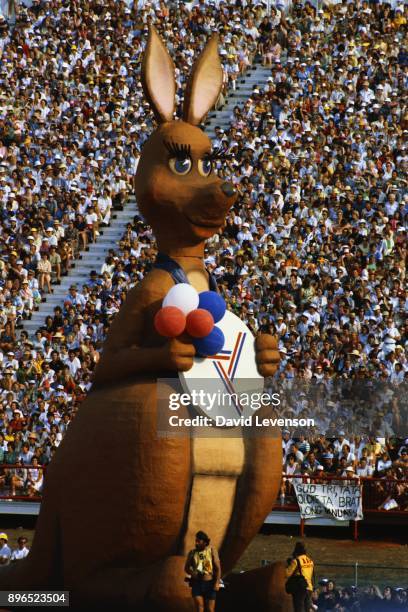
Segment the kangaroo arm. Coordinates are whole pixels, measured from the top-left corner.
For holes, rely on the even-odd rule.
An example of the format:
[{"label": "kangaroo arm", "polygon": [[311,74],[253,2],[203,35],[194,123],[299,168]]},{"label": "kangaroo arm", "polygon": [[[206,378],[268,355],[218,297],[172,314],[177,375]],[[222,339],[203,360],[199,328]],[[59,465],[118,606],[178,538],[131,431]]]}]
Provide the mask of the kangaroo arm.
[{"label": "kangaroo arm", "polygon": [[120,349],[114,352],[110,352],[109,359],[101,360],[95,371],[92,389],[94,390],[105,385],[118,382],[125,379],[142,374],[146,374],[158,371],[163,357],[163,347],[151,348],[132,346],[132,347]]},{"label": "kangaroo arm", "polygon": [[101,358],[95,369],[93,380],[93,389],[134,377],[159,371],[165,361],[165,346],[145,346],[146,338],[151,331],[151,324],[155,314],[161,306],[162,300],[168,289],[172,284],[172,280],[167,274],[160,271],[160,275],[156,273],[152,274],[136,287],[129,292],[125,302],[114,319],[103,347]]}]

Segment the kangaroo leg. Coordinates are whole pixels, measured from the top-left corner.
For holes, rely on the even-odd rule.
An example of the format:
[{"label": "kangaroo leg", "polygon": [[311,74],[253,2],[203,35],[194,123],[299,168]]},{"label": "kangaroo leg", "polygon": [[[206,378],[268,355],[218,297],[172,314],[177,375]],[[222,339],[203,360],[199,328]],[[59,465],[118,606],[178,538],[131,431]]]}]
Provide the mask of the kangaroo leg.
[{"label": "kangaroo leg", "polygon": [[[271,510],[278,494],[281,479],[282,463],[282,447],[280,429],[271,427],[260,431],[256,434],[244,437],[245,453],[245,463],[243,471],[238,481],[235,502],[227,534],[220,550],[221,567],[225,573],[232,571],[243,552],[262,526],[265,518]],[[266,406],[255,413],[260,418],[273,416],[273,412]]]},{"label": "kangaroo leg", "polygon": [[292,612],[292,597],[285,592],[285,568],[283,563],[275,563],[271,565],[242,573],[229,575],[225,578],[226,588],[220,591],[219,599],[217,605],[217,611],[222,612],[235,612],[238,610],[256,610],[256,612]]},{"label": "kangaroo leg", "polygon": [[76,612],[94,610],[100,612],[116,610],[125,612],[130,610],[140,612],[192,612],[194,608],[190,590],[184,580],[184,565],[185,561],[184,557],[173,556],[141,570],[127,567],[109,567],[96,571],[93,575],[88,577],[80,584],[71,587],[70,608]]}]

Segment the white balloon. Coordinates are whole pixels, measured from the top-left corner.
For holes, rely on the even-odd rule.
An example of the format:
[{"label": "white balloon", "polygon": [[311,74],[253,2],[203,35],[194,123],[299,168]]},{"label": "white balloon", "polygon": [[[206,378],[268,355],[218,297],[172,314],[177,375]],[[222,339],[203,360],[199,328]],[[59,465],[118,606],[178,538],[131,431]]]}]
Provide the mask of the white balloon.
[{"label": "white balloon", "polygon": [[185,283],[181,283],[173,286],[169,291],[163,301],[162,307],[173,306],[178,308],[186,315],[193,310],[197,309],[199,304],[199,296],[197,291],[189,284]]}]

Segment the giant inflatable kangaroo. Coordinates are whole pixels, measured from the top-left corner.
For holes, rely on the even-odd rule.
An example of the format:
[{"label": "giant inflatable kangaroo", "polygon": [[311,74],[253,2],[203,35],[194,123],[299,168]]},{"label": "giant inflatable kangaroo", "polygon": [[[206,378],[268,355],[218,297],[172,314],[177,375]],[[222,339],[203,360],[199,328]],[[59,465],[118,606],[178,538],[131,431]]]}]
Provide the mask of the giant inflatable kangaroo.
[{"label": "giant inflatable kangaroo", "polygon": [[[159,377],[191,369],[195,352],[189,337],[167,340],[155,333],[153,321],[165,295],[175,282],[175,276],[158,264],[128,295],[109,332],[95,375],[92,389],[69,428],[47,472],[44,495],[31,552],[25,560],[0,571],[0,589],[42,589],[63,588],[70,591],[74,609],[136,610],[146,612],[192,612],[193,604],[189,588],[184,581],[185,553],[193,547],[195,531],[205,528],[219,552],[224,575],[231,571],[270,511],[277,495],[281,474],[281,443],[279,433],[259,438],[227,438],[157,437],[156,381]],[[185,93],[183,120],[174,120],[175,86],[173,63],[156,31],[151,27],[142,68],[143,87],[159,126],[145,143],[134,183],[139,209],[154,230],[162,260],[172,263],[198,291],[209,290],[209,277],[203,262],[205,241],[223,227],[226,213],[237,198],[233,186],[217,177],[212,168],[211,142],[198,126],[215,102],[220,92],[223,75],[214,36],[194,65]],[[234,576],[217,609],[244,609],[232,601],[244,601],[248,593],[253,610],[287,610],[282,566],[273,566]],[[255,338],[258,372],[265,377],[275,373],[279,359],[276,340],[267,334]]]}]

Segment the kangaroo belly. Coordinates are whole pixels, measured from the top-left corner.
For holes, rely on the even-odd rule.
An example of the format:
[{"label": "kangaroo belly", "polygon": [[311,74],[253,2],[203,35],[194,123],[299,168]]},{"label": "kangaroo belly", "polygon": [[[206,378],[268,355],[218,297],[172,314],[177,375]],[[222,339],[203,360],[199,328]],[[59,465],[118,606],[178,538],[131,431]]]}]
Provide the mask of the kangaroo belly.
[{"label": "kangaroo belly", "polygon": [[195,533],[199,530],[203,530],[211,534],[211,540],[215,547],[220,547],[226,535],[234,507],[238,478],[243,472],[245,460],[245,450],[243,440],[239,438],[217,438],[195,438],[192,442],[192,483],[186,532],[184,540],[184,554],[191,548],[194,541]]},{"label": "kangaroo belly", "polygon": [[[185,534],[183,539],[182,554],[186,554],[191,548],[197,531],[204,530],[210,534],[213,545],[219,548],[225,537],[233,511],[235,501],[237,481],[244,468],[245,460],[245,451],[243,441],[237,433],[237,437],[224,438],[220,437],[197,437],[191,440],[191,459],[192,479],[190,497],[187,501],[187,517]],[[202,270],[194,270],[187,274],[188,280],[195,288],[199,292],[208,290],[208,278]]]},{"label": "kangaroo belly", "polygon": [[197,530],[203,530],[210,534],[212,543],[220,552],[223,573],[232,569],[262,525],[265,518],[272,508],[277,496],[280,482],[282,459],[282,451],[280,431],[277,427],[276,431],[270,431],[268,436],[256,438],[208,438],[197,438],[192,441],[192,484],[188,510],[187,524],[182,553],[185,554],[191,547]]}]

